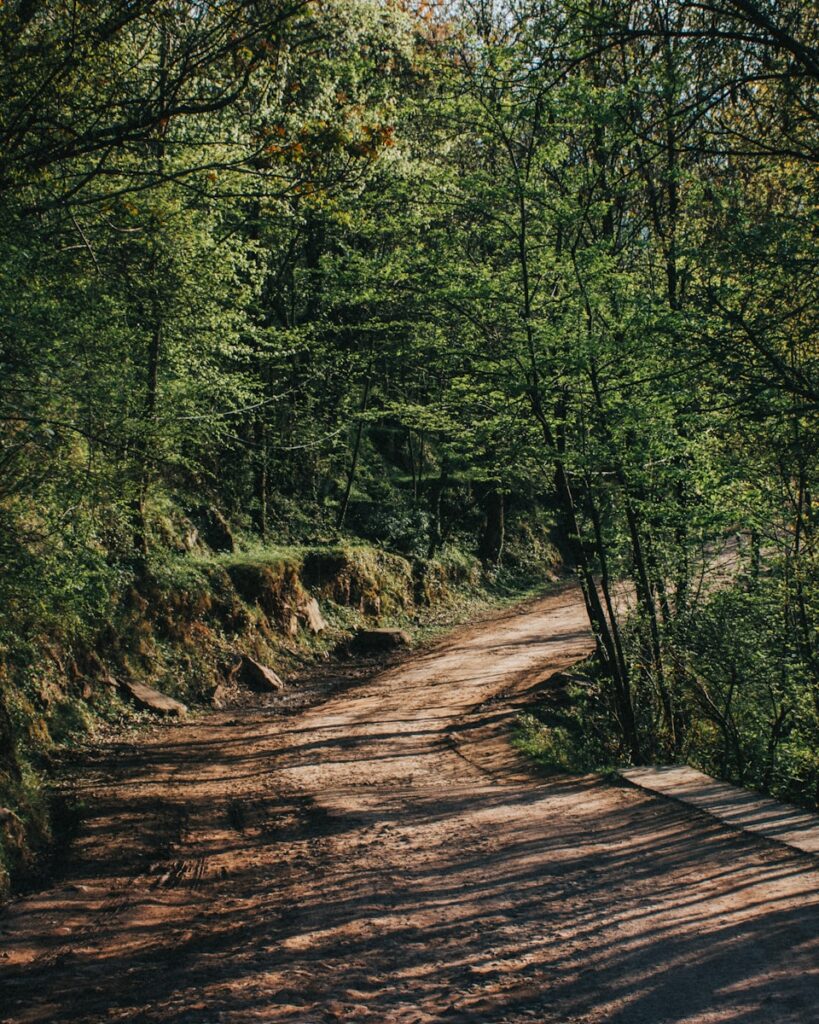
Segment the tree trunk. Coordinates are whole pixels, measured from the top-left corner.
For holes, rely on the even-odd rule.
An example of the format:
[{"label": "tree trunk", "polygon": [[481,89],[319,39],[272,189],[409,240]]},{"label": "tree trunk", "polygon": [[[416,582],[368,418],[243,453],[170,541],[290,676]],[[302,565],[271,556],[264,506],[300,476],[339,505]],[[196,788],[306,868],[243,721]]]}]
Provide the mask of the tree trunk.
[{"label": "tree trunk", "polygon": [[367,410],[370,394],[372,378],[368,375],[364,386],[361,403],[360,414],[357,425],[353,450],[344,493],[337,520],[337,528],[342,529],[347,513],[352,489],[357,469],[364,424],[363,417]]},{"label": "tree trunk", "polygon": [[427,557],[432,559],[443,542],[443,514],[442,510],[443,496],[448,482],[449,468],[449,460],[445,455],[442,460],[440,474],[433,488],[432,503],[432,517]]},{"label": "tree trunk", "polygon": [[503,492],[493,485],[486,497],[486,512],[484,529],[479,548],[479,552],[482,562],[491,565],[498,565],[501,560],[505,539],[505,498]]}]

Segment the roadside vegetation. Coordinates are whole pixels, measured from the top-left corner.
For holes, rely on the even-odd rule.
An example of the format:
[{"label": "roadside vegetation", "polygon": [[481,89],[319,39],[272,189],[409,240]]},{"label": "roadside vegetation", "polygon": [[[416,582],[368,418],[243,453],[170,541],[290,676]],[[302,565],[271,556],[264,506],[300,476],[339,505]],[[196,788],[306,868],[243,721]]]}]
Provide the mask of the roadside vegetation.
[{"label": "roadside vegetation", "polygon": [[[97,620],[97,633],[49,641],[16,662],[15,688],[5,694],[7,769],[0,782],[5,840],[0,849],[0,893],[10,885],[35,885],[59,867],[60,853],[83,813],[69,785],[76,761],[93,741],[154,725],[156,715],[133,704],[121,681],[144,683],[181,701],[194,714],[254,698],[236,668],[243,655],[272,668],[286,683],[318,669],[330,661],[362,656],[351,649],[352,638],[373,625],[402,628],[416,646],[432,642],[447,628],[543,589],[543,566],[486,575],[477,559],[446,547],[436,559],[413,562],[362,542],[263,549],[251,540],[247,550],[171,558],[153,565],[152,573],[113,598],[107,615]],[[317,620],[308,616],[306,603],[314,593],[321,601]],[[55,775],[69,784],[53,786]]]},{"label": "roadside vegetation", "polygon": [[[704,6],[681,0],[427,3],[384,0],[74,3],[13,0],[0,6],[0,800],[4,845],[23,852],[49,833],[48,752],[122,710],[106,677],[144,680],[190,700],[206,700],[236,646],[285,666],[289,644],[321,646],[362,621],[393,623],[451,597],[576,573],[597,647],[591,685],[548,743],[588,761],[690,761],[726,777],[815,807],[819,798],[819,671],[816,519],[819,371],[817,335],[816,175],[819,62],[816,3],[719,0]],[[290,598],[317,598],[331,629],[309,641]],[[631,605],[616,599],[621,582],[635,595]]]}]

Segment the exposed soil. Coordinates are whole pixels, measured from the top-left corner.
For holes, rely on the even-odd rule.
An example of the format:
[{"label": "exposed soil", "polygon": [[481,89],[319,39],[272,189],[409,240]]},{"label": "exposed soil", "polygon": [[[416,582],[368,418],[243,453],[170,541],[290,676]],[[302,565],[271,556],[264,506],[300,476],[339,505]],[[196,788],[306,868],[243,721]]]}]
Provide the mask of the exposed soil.
[{"label": "exposed soil", "polygon": [[741,834],[694,811],[597,778],[536,778],[507,745],[512,710],[549,672],[567,667],[590,648],[579,596],[570,589],[455,633],[436,648],[408,658],[308,709],[294,704],[282,715],[279,702],[214,714],[199,724],[166,728],[142,742],[108,746],[88,771],[81,795],[90,808],[66,880],[49,891],[14,902],[0,920],[0,1019],[5,1021],[262,1022],[415,1022],[664,1024],[668,1022],[814,1023],[819,1017],[819,875],[814,860]]}]

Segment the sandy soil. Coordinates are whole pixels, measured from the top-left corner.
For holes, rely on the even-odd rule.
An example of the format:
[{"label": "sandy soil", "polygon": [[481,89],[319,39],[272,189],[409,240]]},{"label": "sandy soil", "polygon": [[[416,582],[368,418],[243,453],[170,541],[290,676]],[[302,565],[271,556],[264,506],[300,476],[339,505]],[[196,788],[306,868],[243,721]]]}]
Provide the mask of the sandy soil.
[{"label": "sandy soil", "polygon": [[590,648],[582,608],[576,592],[568,590],[453,634],[445,642],[307,709],[242,708],[102,751],[83,796],[90,808],[67,878],[52,890],[10,904],[0,921],[0,1021],[316,1023],[421,1022],[665,1024],[669,1022],[815,1023],[819,1018],[819,873],[814,860],[742,834],[687,808],[593,778],[538,779],[511,751],[506,738],[512,709],[550,672],[565,667]]}]

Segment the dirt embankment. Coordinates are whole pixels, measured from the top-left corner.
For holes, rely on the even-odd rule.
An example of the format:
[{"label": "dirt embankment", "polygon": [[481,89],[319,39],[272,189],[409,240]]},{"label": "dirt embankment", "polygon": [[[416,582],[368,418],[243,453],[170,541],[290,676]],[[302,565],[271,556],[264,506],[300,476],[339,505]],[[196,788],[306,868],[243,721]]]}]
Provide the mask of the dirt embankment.
[{"label": "dirt embankment", "polygon": [[426,620],[436,615],[456,614],[460,607],[483,597],[478,560],[456,551],[445,551],[438,560],[413,561],[364,545],[341,545],[183,557],[167,565],[158,565],[117,595],[107,613],[72,638],[40,637],[12,656],[0,651],[0,901],[7,895],[10,883],[23,888],[40,884],[58,837],[59,820],[71,818],[71,810],[52,798],[44,781],[53,776],[54,763],[88,731],[121,726],[143,708],[183,717],[187,706],[234,704],[249,683],[247,665],[258,665],[257,680],[271,668],[273,685],[278,674],[288,679],[327,659],[361,627]]},{"label": "dirt embankment", "polygon": [[223,713],[136,744],[104,749],[83,794],[90,811],[68,878],[53,890],[13,903],[0,922],[3,949],[1,1018],[15,1024],[34,1021],[277,1024],[468,1022],[505,1024],[667,1024],[810,1024],[819,1001],[819,875],[806,858],[761,843],[685,809],[593,778],[533,778],[506,742],[510,717],[531,686],[590,650],[581,600],[568,590],[456,633],[441,644],[337,693],[319,706],[276,715],[275,704]]}]

